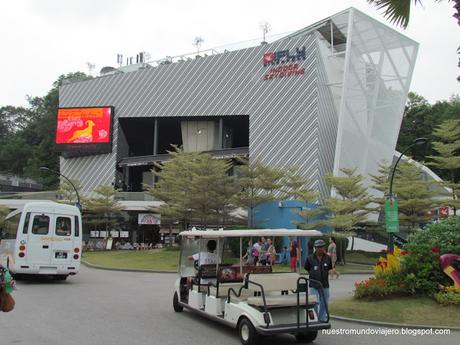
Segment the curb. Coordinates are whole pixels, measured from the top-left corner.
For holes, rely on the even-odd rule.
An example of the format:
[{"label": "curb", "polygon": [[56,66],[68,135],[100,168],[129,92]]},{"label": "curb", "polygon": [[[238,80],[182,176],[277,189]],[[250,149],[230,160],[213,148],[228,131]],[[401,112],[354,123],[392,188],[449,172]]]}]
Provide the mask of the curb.
[{"label": "curb", "polygon": [[376,265],[373,264],[365,263],[356,262],[352,261],[348,261],[347,259],[347,264],[350,264],[358,266],[369,267],[371,268]]},{"label": "curb", "polygon": [[381,326],[401,328],[407,328],[430,329],[448,329],[460,332],[460,327],[441,326],[439,325],[436,326],[432,325],[425,325],[403,324],[399,324],[387,322],[384,322],[368,320],[357,319],[344,317],[341,316],[331,315],[330,318],[336,320],[345,321],[364,324]]},{"label": "curb", "polygon": [[81,259],[81,263],[86,266],[90,268],[103,270],[114,271],[128,272],[149,273],[162,273],[173,274],[171,273],[177,274],[177,271],[167,271],[144,269],[140,269],[120,268],[114,268],[95,265],[87,262]]},{"label": "curb", "polygon": [[372,274],[373,276],[374,272],[373,270],[350,270],[348,271],[339,273],[341,274],[339,275],[346,274],[344,275],[351,274],[365,274],[367,275]]}]

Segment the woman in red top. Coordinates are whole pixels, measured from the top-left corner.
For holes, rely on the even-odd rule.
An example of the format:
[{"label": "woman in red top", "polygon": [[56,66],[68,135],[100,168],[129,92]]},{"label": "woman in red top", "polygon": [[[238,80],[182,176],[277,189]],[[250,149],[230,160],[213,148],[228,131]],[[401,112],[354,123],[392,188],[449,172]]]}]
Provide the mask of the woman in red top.
[{"label": "woman in red top", "polygon": [[294,240],[292,240],[290,246],[290,266],[291,272],[296,272],[297,264],[300,259],[300,252],[296,241]]}]

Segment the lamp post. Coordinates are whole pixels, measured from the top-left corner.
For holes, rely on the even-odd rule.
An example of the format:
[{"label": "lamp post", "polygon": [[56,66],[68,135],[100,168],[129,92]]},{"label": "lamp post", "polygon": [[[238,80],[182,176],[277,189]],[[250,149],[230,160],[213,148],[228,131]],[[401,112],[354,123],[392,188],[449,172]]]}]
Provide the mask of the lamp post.
[{"label": "lamp post", "polygon": [[62,176],[73,188],[75,192],[77,198],[77,202],[75,206],[81,211],[81,206],[80,197],[78,192],[75,186],[71,181],[71,180],[64,175],[57,171],[43,166],[44,167],[40,167],[39,170],[44,171],[50,172],[59,176]]},{"label": "lamp post", "polygon": [[[424,145],[428,142],[426,138],[416,138],[411,145],[410,145],[401,153],[393,167],[391,174],[389,189],[389,196],[391,204],[396,199],[394,194],[393,193],[393,182],[396,169],[397,166],[401,159],[403,155],[409,151],[413,146],[420,145]],[[393,238],[393,233],[389,231],[388,230],[388,225],[387,223],[388,239],[388,248],[391,253],[393,252],[394,243]],[[397,214],[396,212],[396,216],[397,218]]]}]

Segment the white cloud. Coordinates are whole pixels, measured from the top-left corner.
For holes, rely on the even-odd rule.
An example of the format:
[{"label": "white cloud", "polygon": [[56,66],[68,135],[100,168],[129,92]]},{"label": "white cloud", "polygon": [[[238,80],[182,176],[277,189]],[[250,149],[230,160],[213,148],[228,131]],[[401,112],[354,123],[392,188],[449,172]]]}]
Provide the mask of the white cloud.
[{"label": "white cloud", "polygon": [[[106,65],[116,65],[116,54],[121,52],[125,56],[134,56],[141,51],[149,51],[154,59],[194,52],[192,43],[195,36],[204,37],[203,49],[261,37],[260,22],[266,19],[272,26],[271,34],[282,33],[299,29],[351,6],[355,7],[375,18],[388,24],[378,11],[364,0],[292,0],[287,2],[254,0],[215,1],[181,0],[162,1],[136,0],[17,0],[1,2],[0,7],[0,36],[2,76],[0,80],[0,105],[26,105],[25,95],[44,96],[59,75],[77,71],[88,72],[86,62],[95,63],[97,72]],[[448,98],[451,94],[459,92],[459,85],[455,79],[458,74],[456,49],[460,42],[460,28],[452,17],[452,3],[425,0],[424,7],[418,6],[413,10],[409,30],[401,32],[420,43],[420,49],[411,89],[432,101]]]}]

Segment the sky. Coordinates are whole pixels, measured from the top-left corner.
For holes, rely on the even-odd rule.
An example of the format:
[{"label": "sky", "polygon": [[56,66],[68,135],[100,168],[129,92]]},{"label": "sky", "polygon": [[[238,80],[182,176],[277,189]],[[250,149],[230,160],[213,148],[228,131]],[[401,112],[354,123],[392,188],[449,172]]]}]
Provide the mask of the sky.
[{"label": "sky", "polygon": [[[202,50],[250,40],[261,41],[262,33],[260,27],[261,21],[270,23],[272,35],[292,32],[350,7],[354,7],[374,18],[394,28],[420,44],[418,56],[410,90],[420,94],[431,102],[448,99],[454,94],[460,94],[460,84],[455,80],[460,73],[456,51],[460,43],[460,28],[453,17],[453,2],[445,1],[438,3],[433,0],[423,0],[423,6],[412,7],[411,20],[408,29],[404,30],[389,23],[377,8],[368,4],[366,0],[291,0],[284,2],[268,0],[234,0],[230,1],[212,0],[17,0],[0,2],[0,65],[2,69],[0,80],[0,105],[27,106],[27,96],[44,96],[52,87],[53,82],[62,74],[80,71],[97,76],[103,66],[117,66],[117,53],[126,57],[147,51],[153,60],[194,52],[193,40],[198,36],[203,39]],[[91,71],[88,66],[88,62],[95,66]]]}]

